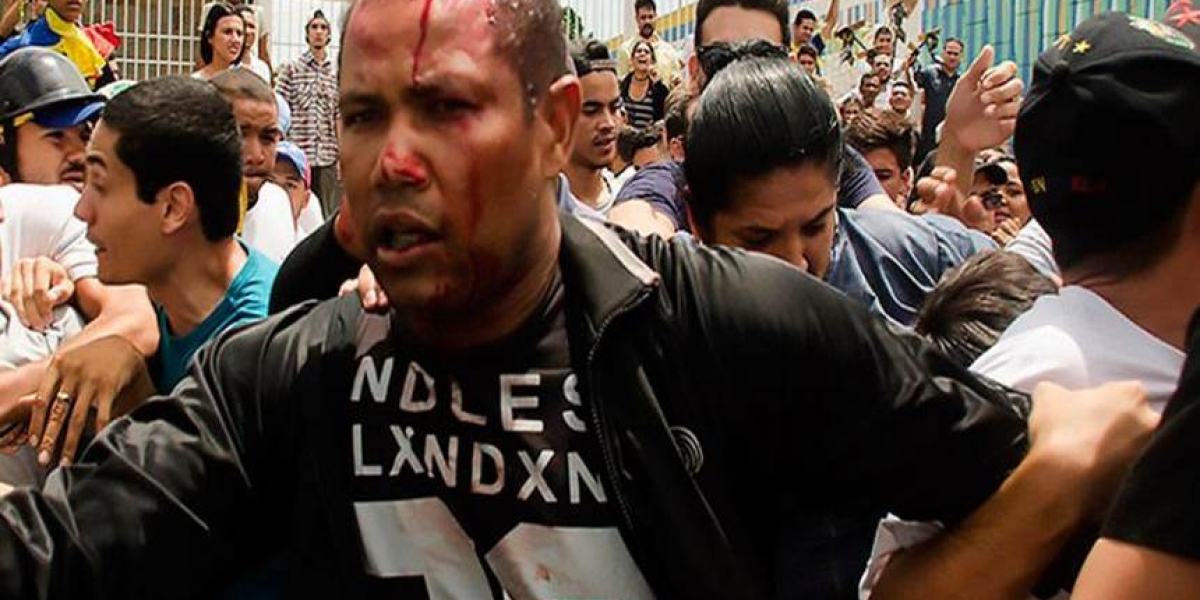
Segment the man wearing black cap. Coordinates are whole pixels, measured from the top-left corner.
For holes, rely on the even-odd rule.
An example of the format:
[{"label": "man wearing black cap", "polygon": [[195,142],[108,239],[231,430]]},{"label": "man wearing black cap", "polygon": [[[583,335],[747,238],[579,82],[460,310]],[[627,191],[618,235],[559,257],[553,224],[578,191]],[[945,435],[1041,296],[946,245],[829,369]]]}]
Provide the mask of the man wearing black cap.
[{"label": "man wearing black cap", "polygon": [[[1200,397],[1200,320],[1193,319],[1188,346],[1188,358],[1177,392],[1167,405],[1162,423],[1150,445],[1125,481],[1098,542],[1090,554],[1073,596],[1079,600],[1130,600],[1144,598],[1159,600],[1180,600],[1195,597],[1200,581],[1200,526],[1195,509],[1200,493],[1197,483],[1195,458],[1200,450],[1200,411],[1195,410]],[[1181,0],[1173,4],[1167,13],[1166,20],[1187,34],[1193,44],[1200,44],[1200,12]],[[1194,53],[1191,61],[1172,51],[1178,60],[1192,65],[1186,79],[1177,79],[1179,90],[1187,89],[1190,93],[1186,102],[1196,107],[1196,59]],[[1193,218],[1196,211],[1195,145],[1189,155],[1179,155],[1192,159],[1192,190],[1188,213]],[[1196,120],[1193,116],[1180,133],[1196,141]],[[1175,45],[1180,43],[1176,37],[1168,36]],[[1194,228],[1184,234],[1195,237]]]},{"label": "man wearing black cap", "polygon": [[339,118],[338,103],[337,72],[327,52],[332,35],[330,22],[321,10],[317,10],[305,26],[306,41],[310,49],[295,61],[284,65],[278,73],[277,90],[291,108],[293,117],[292,140],[303,149],[311,166],[312,187],[320,201],[326,218],[331,217],[340,204],[341,187],[337,170],[339,147],[337,122]]},{"label": "man wearing black cap", "polygon": [[973,369],[1025,391],[1046,379],[1070,387],[1089,387],[1120,378],[1143,381],[1153,405],[1160,410],[1175,388],[1182,367],[1187,323],[1200,302],[1200,281],[1194,267],[1200,260],[1200,118],[1200,59],[1193,41],[1168,25],[1114,12],[1091,20],[1058,40],[1037,62],[1034,82],[1018,121],[1016,151],[1032,212],[1050,236],[1065,285],[1058,296],[1043,297],[1005,333],[998,344],[976,362]]}]

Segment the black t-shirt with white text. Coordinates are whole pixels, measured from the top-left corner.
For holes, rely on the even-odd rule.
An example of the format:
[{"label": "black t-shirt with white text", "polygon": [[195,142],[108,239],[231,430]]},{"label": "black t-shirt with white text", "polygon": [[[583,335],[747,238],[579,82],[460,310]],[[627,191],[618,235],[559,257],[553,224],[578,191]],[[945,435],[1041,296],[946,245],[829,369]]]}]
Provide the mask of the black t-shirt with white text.
[{"label": "black t-shirt with white text", "polygon": [[406,598],[583,598],[632,600],[653,598],[618,529],[615,501],[603,481],[604,461],[570,364],[561,282],[557,282],[535,318],[501,343],[451,359],[435,356],[403,341],[410,338],[397,323],[378,342],[360,347],[356,375],[346,398],[349,421],[344,440],[354,455],[349,490],[364,550],[365,570],[380,580],[382,591]]}]

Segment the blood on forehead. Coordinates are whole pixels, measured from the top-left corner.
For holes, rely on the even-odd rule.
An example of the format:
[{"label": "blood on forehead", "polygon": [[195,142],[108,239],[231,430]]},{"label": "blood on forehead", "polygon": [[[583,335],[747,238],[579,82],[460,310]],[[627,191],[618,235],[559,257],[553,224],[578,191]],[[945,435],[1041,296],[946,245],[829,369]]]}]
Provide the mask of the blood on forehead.
[{"label": "blood on forehead", "polygon": [[[417,24],[414,33],[416,37],[411,52],[413,84],[420,79],[421,67],[429,55],[438,54],[444,45],[452,44],[463,49],[471,47],[482,52],[490,51],[492,38],[489,31],[497,22],[497,0],[361,0],[355,9],[349,25],[348,41],[359,47],[369,58],[387,58],[397,47],[396,20]],[[437,53],[426,46],[434,41],[439,47]]]}]

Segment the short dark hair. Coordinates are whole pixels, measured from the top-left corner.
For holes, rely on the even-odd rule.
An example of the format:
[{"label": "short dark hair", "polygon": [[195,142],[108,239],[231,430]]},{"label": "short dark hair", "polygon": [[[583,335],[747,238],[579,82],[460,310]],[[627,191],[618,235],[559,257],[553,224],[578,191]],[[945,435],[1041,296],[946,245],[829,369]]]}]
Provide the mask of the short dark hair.
[{"label": "short dark hair", "polygon": [[692,102],[695,98],[687,87],[680,85],[670,92],[665,103],[665,109],[664,126],[668,140],[679,138],[686,140],[690,124],[689,111]]},{"label": "short dark hair", "polygon": [[892,88],[900,87],[907,88],[912,93],[913,87],[911,83],[904,79],[899,79],[891,82]]},{"label": "short dark hair", "polygon": [[[215,34],[217,26],[220,20],[227,17],[234,16],[242,20],[245,28],[245,21],[239,9],[235,8],[227,3],[221,2],[212,6],[206,15],[200,34],[200,53],[204,64],[210,64],[213,59],[213,50],[210,38]],[[246,50],[244,43],[241,52],[235,59],[235,63],[240,61]]]},{"label": "short dark hair", "polygon": [[951,42],[959,45],[961,50],[965,50],[965,43],[960,39],[956,37],[950,37],[944,43],[943,47],[948,46]]},{"label": "short dark hair", "polygon": [[329,25],[329,21],[323,11],[324,10],[316,9],[311,18],[306,22],[305,27],[306,32],[313,22],[320,20],[324,21]]},{"label": "short dark hair", "polygon": [[1026,259],[1007,251],[987,251],[976,255],[945,274],[937,286],[926,296],[918,313],[914,328],[958,364],[967,367],[997,342],[1000,336],[1017,317],[1027,311],[1039,296],[1058,293],[1058,287],[1051,279],[1037,271]]},{"label": "short dark hair", "polygon": [[210,80],[211,84],[232,103],[235,100],[248,100],[265,103],[276,104],[276,98],[269,85],[260,77],[248,69],[229,69],[219,73]]},{"label": "short dark hair", "polygon": [[816,49],[812,45],[808,44],[804,44],[799,47],[797,51],[797,56],[810,56],[815,60],[819,58],[819,55]]},{"label": "short dark hair", "polygon": [[703,45],[703,25],[713,10],[723,7],[739,7],[749,10],[756,10],[771,13],[778,21],[784,46],[790,46],[791,36],[788,14],[789,10],[787,0],[698,0],[695,11],[695,42],[697,46]]},{"label": "short dark hair", "polygon": [[587,39],[580,42],[571,50],[571,57],[577,77],[584,77],[595,72],[606,71],[611,71],[616,74],[616,64],[607,64],[612,58],[608,47],[595,39]]},{"label": "short dark hair", "polygon": [[894,31],[888,26],[884,25],[878,27],[875,31],[873,35],[873,39],[877,39],[882,34],[886,33],[894,37]]},{"label": "short dark hair", "polygon": [[657,6],[654,0],[637,0],[634,6],[635,10],[635,14],[643,10],[648,8],[652,10],[657,14]]},{"label": "short dark hair", "polygon": [[618,136],[617,144],[618,152],[624,162],[631,163],[637,151],[656,146],[662,139],[662,126],[658,122],[645,127],[639,128],[627,126],[622,128]]},{"label": "short dark hair", "polygon": [[624,163],[628,164],[632,163],[634,155],[636,151],[636,143],[639,130],[631,126],[625,126],[619,131],[616,142],[617,155]]},{"label": "short dark hair", "polygon": [[917,137],[913,124],[907,119],[891,111],[879,111],[869,109],[862,112],[847,128],[846,143],[863,154],[881,148],[891,151],[901,169],[911,168],[917,142]]},{"label": "short dark hair", "polygon": [[794,19],[793,25],[797,25],[801,24],[804,20],[811,20],[816,21],[817,19],[816,15],[811,10],[807,9],[802,9],[797,12]]},{"label": "short dark hair", "polygon": [[721,71],[700,98],[686,141],[686,159],[684,166],[692,215],[702,230],[709,227],[715,213],[733,203],[732,191],[738,184],[780,168],[812,164],[826,168],[831,181],[837,182],[843,158],[843,139],[835,109],[831,101],[796,64],[786,59],[752,59],[736,61]]},{"label": "short dark hair", "polygon": [[[569,64],[567,60],[567,40],[564,28],[563,10],[557,0],[508,0],[503,2],[495,2],[495,50],[511,64],[520,79],[531,107],[548,92],[552,83],[569,72]],[[361,0],[353,0],[343,19],[339,44],[344,50],[346,36],[349,30],[348,24]],[[339,71],[342,66],[342,51],[339,55]]]},{"label": "short dark hair", "polygon": [[155,195],[165,187],[178,182],[186,183],[194,193],[203,232],[207,240],[216,241],[235,235],[240,215],[240,192],[242,184],[242,144],[237,121],[229,103],[208,83],[186,77],[170,76],[144,82],[130,88],[109,101],[102,118],[103,125],[117,133],[116,155],[132,170],[139,200],[153,205]]}]

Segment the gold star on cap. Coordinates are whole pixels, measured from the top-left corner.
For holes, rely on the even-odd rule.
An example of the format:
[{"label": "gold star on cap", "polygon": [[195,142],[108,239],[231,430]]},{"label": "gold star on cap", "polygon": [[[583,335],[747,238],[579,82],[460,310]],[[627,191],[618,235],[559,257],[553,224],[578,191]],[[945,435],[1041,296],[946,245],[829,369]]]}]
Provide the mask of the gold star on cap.
[{"label": "gold star on cap", "polygon": [[1090,43],[1086,39],[1075,44],[1073,50],[1074,54],[1083,54],[1089,51],[1091,47]]}]

